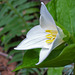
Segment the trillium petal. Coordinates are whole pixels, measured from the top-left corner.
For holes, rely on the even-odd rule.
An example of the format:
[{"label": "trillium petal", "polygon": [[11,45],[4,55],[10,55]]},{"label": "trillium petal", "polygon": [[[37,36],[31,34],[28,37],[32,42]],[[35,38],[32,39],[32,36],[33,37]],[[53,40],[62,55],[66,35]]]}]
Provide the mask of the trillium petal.
[{"label": "trillium petal", "polygon": [[[32,28],[27,34],[26,38],[15,48],[13,49],[20,50],[24,50],[36,48],[49,48],[49,46],[45,41],[47,40],[45,36],[48,34],[42,30],[39,26],[36,26]],[[40,29],[41,29],[41,30],[40,31]]]},{"label": "trillium petal", "polygon": [[64,42],[59,35],[58,33],[57,36],[55,40],[51,43],[49,49],[48,48],[44,48],[40,51],[39,62],[35,65],[37,65],[44,61],[48,56],[53,49],[59,45]]},{"label": "trillium petal", "polygon": [[[42,48],[40,52],[39,61],[36,65],[37,65],[44,61],[51,51],[51,49],[47,48]],[[52,48],[52,44],[51,43],[50,48]]]},{"label": "trillium petal", "polygon": [[61,35],[57,34],[56,38],[53,42],[52,49],[50,50],[52,50],[56,47],[63,43],[64,42],[60,36]]},{"label": "trillium petal", "polygon": [[45,31],[40,27],[42,26],[38,25],[34,27],[27,33],[26,38],[27,36],[27,38],[32,36],[36,36],[34,35],[41,33],[45,33]]},{"label": "trillium petal", "polygon": [[[15,50],[28,50],[28,49],[34,49],[34,48],[42,48],[47,46],[44,46],[45,43],[44,41],[46,41],[44,39],[43,40],[41,39],[41,40],[37,40],[35,39],[35,41],[34,40],[30,40],[29,39],[27,40],[26,38],[24,41],[21,42],[16,48],[14,48]],[[28,41],[28,42],[25,42]],[[34,42],[33,42],[34,41]]]},{"label": "trillium petal", "polygon": [[55,22],[53,18],[47,9],[43,2],[40,4],[42,4],[41,7],[40,15],[41,13],[40,20],[40,24],[43,29],[48,30],[57,30],[56,27],[56,26]]},{"label": "trillium petal", "polygon": [[57,26],[58,33],[59,33],[62,39],[65,37],[67,36],[63,33],[63,30],[59,27]]}]

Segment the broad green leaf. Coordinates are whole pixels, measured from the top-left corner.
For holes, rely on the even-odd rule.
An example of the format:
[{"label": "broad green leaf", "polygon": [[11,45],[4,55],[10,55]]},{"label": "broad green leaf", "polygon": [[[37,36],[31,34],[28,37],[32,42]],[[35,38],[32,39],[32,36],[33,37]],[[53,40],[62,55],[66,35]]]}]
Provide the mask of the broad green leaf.
[{"label": "broad green leaf", "polygon": [[63,67],[58,67],[60,68],[48,68],[48,70],[47,74],[50,75],[62,75],[62,73]]},{"label": "broad green leaf", "polygon": [[56,8],[57,13],[56,11],[57,15],[57,20],[60,24],[64,26],[66,30],[67,29],[71,34],[71,36],[74,36],[75,34],[75,29],[74,31],[75,27],[75,24],[74,26],[75,22],[74,20],[75,20],[74,12],[75,14],[75,0],[64,0],[66,1],[61,0],[57,0],[56,5],[57,3]]}]

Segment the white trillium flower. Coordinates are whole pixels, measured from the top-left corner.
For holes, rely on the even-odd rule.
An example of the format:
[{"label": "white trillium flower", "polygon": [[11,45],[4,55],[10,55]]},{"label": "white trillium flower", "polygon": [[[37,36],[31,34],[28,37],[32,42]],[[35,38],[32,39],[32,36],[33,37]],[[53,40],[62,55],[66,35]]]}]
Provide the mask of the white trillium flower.
[{"label": "white trillium flower", "polygon": [[27,34],[25,39],[15,48],[13,49],[18,50],[26,50],[36,48],[42,48],[40,52],[39,58],[39,62],[35,65],[37,65],[44,61],[48,56],[53,49],[62,43],[63,43],[63,41],[59,35],[59,30],[62,31],[60,28],[58,31],[58,29],[52,16],[51,16],[43,2],[41,2],[41,8],[40,15],[41,13],[40,20],[40,25],[38,25],[32,28]]}]

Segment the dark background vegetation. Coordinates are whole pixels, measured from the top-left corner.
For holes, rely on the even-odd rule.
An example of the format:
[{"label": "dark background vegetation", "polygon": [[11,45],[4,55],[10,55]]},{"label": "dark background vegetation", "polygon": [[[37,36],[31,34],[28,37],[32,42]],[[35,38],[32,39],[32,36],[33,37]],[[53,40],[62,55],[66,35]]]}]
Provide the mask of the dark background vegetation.
[{"label": "dark background vegetation", "polygon": [[40,14],[39,16],[40,8],[40,2],[42,1],[46,4],[49,0],[0,0],[0,75],[42,75],[46,74],[45,71],[45,69],[41,68],[40,69],[34,68],[26,69],[22,69],[16,72],[11,72],[12,70],[16,68],[16,66],[20,65],[22,62],[23,54],[26,52],[24,51],[17,51],[13,49],[16,46],[24,39],[26,34],[28,31],[29,30],[34,26],[39,24],[39,18]]}]

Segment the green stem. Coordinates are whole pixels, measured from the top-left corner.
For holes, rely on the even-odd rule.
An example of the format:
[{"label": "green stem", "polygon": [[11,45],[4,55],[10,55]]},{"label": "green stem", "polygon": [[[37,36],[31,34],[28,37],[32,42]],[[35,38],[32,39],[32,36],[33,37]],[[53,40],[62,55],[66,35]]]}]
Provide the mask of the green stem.
[{"label": "green stem", "polygon": [[74,64],[74,75],[75,75],[75,62]]}]

